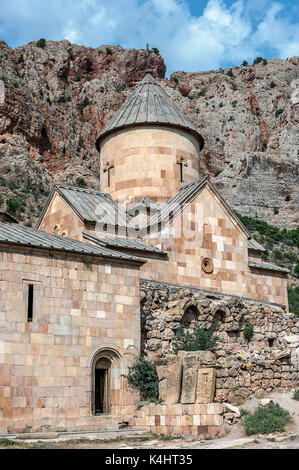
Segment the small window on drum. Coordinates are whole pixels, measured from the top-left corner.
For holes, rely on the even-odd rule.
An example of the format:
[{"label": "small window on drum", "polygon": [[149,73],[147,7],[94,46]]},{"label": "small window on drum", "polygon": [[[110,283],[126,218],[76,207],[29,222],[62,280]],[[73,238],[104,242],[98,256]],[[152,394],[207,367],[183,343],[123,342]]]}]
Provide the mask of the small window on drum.
[{"label": "small window on drum", "polygon": [[211,259],[209,258],[203,258],[201,266],[203,271],[208,274],[212,273],[214,269],[213,263]]}]

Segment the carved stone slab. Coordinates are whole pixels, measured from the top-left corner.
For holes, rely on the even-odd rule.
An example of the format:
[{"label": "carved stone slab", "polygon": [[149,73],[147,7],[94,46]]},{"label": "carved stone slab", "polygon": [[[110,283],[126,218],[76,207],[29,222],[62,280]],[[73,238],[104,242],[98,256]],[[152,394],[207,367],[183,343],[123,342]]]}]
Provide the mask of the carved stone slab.
[{"label": "carved stone slab", "polygon": [[197,380],[196,403],[212,403],[214,399],[215,390],[216,376],[216,370],[211,368],[199,368],[198,371]]}]

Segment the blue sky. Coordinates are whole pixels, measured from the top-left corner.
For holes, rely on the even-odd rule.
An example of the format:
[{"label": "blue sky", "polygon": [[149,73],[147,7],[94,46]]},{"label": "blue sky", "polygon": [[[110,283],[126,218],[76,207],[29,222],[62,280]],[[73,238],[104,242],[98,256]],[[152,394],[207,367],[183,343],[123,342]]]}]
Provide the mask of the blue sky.
[{"label": "blue sky", "polygon": [[169,73],[179,70],[196,71],[223,68],[240,64],[244,59],[251,63],[256,56],[260,55],[268,59],[274,57],[288,58],[299,54],[299,3],[295,0],[276,1],[266,0],[80,0],[0,0],[0,38],[7,42],[9,46],[16,47],[43,37],[49,40],[58,40],[67,39],[75,43],[95,47],[105,44],[120,45],[127,48],[145,48],[146,43],[159,49],[165,60]]}]

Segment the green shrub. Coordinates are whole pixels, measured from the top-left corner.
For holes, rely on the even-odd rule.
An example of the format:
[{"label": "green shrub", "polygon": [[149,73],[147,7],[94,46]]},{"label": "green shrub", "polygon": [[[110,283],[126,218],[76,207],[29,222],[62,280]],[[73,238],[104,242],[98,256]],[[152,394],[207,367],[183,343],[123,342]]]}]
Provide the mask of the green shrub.
[{"label": "green shrub", "polygon": [[284,109],[280,108],[277,110],[276,109],[275,116],[276,118],[280,116],[279,115],[283,113]]},{"label": "green shrub", "polygon": [[299,389],[295,391],[294,392],[293,397],[292,398],[296,400],[299,400]]},{"label": "green shrub", "polygon": [[153,47],[152,50],[156,55],[160,55],[160,51],[155,47]]},{"label": "green shrub", "polygon": [[299,276],[299,263],[297,263],[294,268],[294,274],[297,276]]},{"label": "green shrub", "polygon": [[89,100],[90,99],[86,97],[82,102],[78,104],[78,107],[82,109],[92,104],[93,103]]},{"label": "green shrub", "polygon": [[0,438],[0,446],[5,447],[15,446],[19,444],[18,443],[10,439],[4,438]]},{"label": "green shrub", "polygon": [[79,139],[79,147],[82,147],[84,143],[84,139],[83,136],[80,136]]},{"label": "green shrub", "polygon": [[19,199],[15,198],[10,198],[6,200],[7,211],[13,215],[17,214],[23,209],[23,205],[21,201]]},{"label": "green shrub", "polygon": [[232,78],[234,77],[233,73],[231,68],[230,68],[227,74],[229,76]]},{"label": "green shrub", "polygon": [[46,40],[43,38],[39,39],[36,43],[36,46],[42,48],[44,48],[46,45]]},{"label": "green shrub", "polygon": [[235,108],[237,105],[237,101],[233,101],[232,103],[232,107]]},{"label": "green shrub", "polygon": [[7,184],[6,181],[4,177],[0,176],[0,186],[4,186],[4,188]]},{"label": "green shrub", "polygon": [[288,296],[289,308],[290,312],[295,314],[298,318],[299,316],[299,286],[294,287],[290,286],[288,286]]},{"label": "green shrub", "polygon": [[129,384],[139,389],[141,395],[141,399],[145,400],[158,399],[159,395],[159,382],[157,374],[156,367],[143,356],[141,355],[136,358],[134,365],[128,368],[128,373],[126,377]]},{"label": "green shrub", "polygon": [[274,216],[275,215],[279,214],[279,210],[278,207],[275,207],[273,211],[274,212]]},{"label": "green shrub", "polygon": [[279,242],[292,243],[299,248],[299,228],[291,230],[281,229],[275,226],[269,224],[257,218],[253,218],[248,216],[243,216],[237,213],[236,214],[241,221],[250,232],[259,232],[259,234],[266,237],[267,241],[271,241],[273,243]]},{"label": "green shrub", "polygon": [[285,430],[284,427],[291,419],[289,412],[281,407],[276,403],[270,402],[267,406],[263,407],[259,406],[252,415],[251,413],[245,416],[244,423],[246,435],[261,434],[266,434],[274,432],[281,432]]},{"label": "green shrub", "polygon": [[3,203],[3,199],[1,195],[0,196],[0,207],[1,207]]},{"label": "green shrub", "polygon": [[17,62],[19,64],[24,63],[24,58],[23,54],[21,54]]},{"label": "green shrub", "polygon": [[248,66],[248,63],[245,59],[241,65],[244,66]]},{"label": "green shrub", "polygon": [[219,338],[213,335],[217,328],[217,324],[213,324],[209,329],[200,328],[198,324],[196,324],[195,329],[191,332],[187,330],[181,325],[176,332],[176,337],[173,343],[173,350],[176,355],[179,350],[190,351],[206,350],[215,347],[217,342]]},{"label": "green shrub", "polygon": [[276,87],[276,84],[272,81],[271,80],[270,87],[272,88]]},{"label": "green shrub", "polygon": [[179,83],[179,79],[176,77],[172,77],[172,81],[177,84]]},{"label": "green shrub", "polygon": [[205,95],[206,91],[206,89],[204,88],[198,93],[198,97],[203,96]]},{"label": "green shrub", "polygon": [[79,73],[77,73],[74,78],[74,80],[78,82],[82,79],[82,75]]},{"label": "green shrub", "polygon": [[245,339],[249,341],[252,338],[253,334],[253,326],[250,324],[248,324],[244,326],[243,333]]},{"label": "green shrub", "polygon": [[77,177],[75,181],[74,185],[78,187],[85,188],[87,187],[87,184],[83,177]]},{"label": "green shrub", "polygon": [[222,171],[223,170],[217,169],[214,174],[214,177],[217,177]]},{"label": "green shrub", "polygon": [[255,58],[253,64],[254,65],[258,64],[264,61],[266,59],[264,59],[260,56],[259,56]]},{"label": "green shrub", "polygon": [[112,49],[108,47],[106,47],[106,54],[108,55],[112,55],[113,53]]}]

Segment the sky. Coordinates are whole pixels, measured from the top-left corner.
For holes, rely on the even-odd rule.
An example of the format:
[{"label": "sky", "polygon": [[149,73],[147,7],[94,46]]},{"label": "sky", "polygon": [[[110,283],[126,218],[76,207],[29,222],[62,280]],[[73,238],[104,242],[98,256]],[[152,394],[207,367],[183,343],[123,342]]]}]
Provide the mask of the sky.
[{"label": "sky", "polygon": [[276,1],[264,0],[83,0],[0,0],[0,37],[11,47],[17,47],[42,37],[48,40],[60,40],[67,39],[74,43],[94,47],[98,47],[104,44],[119,45],[126,48],[145,48],[146,44],[158,48],[165,61],[167,68],[167,75],[175,71],[181,70],[190,72],[238,66],[246,59],[250,64],[256,56],[261,56],[267,59],[278,57],[285,59],[299,54],[299,2],[295,0]]}]

